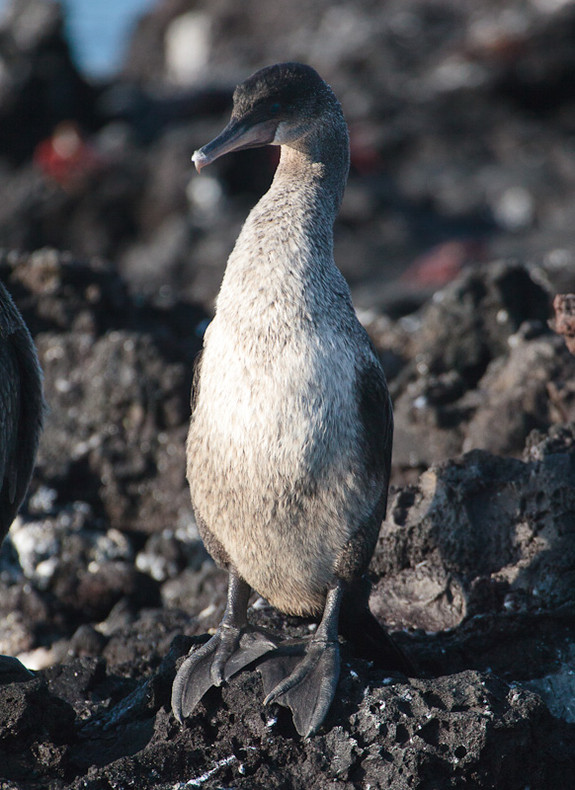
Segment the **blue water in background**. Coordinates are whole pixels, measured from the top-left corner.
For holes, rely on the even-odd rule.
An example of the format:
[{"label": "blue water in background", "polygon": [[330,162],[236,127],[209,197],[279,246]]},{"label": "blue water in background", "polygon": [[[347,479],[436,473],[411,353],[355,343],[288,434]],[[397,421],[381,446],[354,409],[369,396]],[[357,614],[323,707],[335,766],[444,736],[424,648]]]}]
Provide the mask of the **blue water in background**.
[{"label": "blue water in background", "polygon": [[[77,65],[86,76],[96,79],[112,76],[122,64],[125,48],[132,30],[139,17],[156,4],[157,0],[60,0],[64,10],[67,34],[73,56]],[[11,0],[0,0],[0,14],[9,4]]]}]

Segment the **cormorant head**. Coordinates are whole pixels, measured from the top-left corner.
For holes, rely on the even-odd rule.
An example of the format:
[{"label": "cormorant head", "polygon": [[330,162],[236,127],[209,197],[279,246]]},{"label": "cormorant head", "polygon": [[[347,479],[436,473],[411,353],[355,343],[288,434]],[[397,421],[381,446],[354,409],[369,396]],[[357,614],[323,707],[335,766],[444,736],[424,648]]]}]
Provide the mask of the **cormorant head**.
[{"label": "cormorant head", "polygon": [[233,108],[230,121],[223,131],[212,141],[195,152],[192,159],[198,171],[221,156],[230,152],[272,144],[279,145],[293,143],[307,134],[311,128],[322,121],[322,116],[339,105],[332,91],[312,67],[298,63],[281,63],[260,70],[236,87],[233,98]]}]

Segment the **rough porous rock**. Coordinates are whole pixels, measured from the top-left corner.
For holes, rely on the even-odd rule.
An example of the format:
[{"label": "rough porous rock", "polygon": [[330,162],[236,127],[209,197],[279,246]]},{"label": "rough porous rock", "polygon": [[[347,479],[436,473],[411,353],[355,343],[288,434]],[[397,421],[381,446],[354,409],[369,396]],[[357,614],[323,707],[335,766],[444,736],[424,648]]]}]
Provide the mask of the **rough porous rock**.
[{"label": "rough porous rock", "polygon": [[[574,575],[575,368],[563,339],[549,328],[555,294],[575,293],[573,117],[574,4],[392,0],[383,4],[318,2],[161,1],[136,29],[124,71],[107,85],[89,86],[73,65],[58,5],[47,0],[16,0],[1,23],[0,140],[0,246],[0,274],[34,335],[43,362],[49,411],[31,494],[0,552],[0,653],[0,737],[0,784],[8,790],[227,788],[383,788],[537,790],[575,786]],[[179,661],[218,624],[226,603],[226,575],[208,559],[193,521],[186,485],[184,452],[191,370],[230,249],[251,206],[270,182],[278,151],[250,151],[223,159],[198,178],[189,156],[224,127],[234,84],[260,66],[287,59],[305,60],[318,69],[341,98],[350,127],[352,168],[335,235],[335,255],[383,361],[395,404],[394,490],[372,568],[372,607],[420,670],[409,680],[357,659],[351,645],[342,645],[342,676],[334,704],[318,736],[302,741],[285,709],[263,707],[262,683],[253,667],[208,694],[183,728],[169,712],[170,687]],[[315,624],[282,616],[254,595],[249,619],[286,637],[307,635]],[[76,135],[78,158],[57,158],[61,131]],[[178,61],[178,35],[195,41]]]},{"label": "rough porous rock", "polygon": [[[171,685],[179,660],[217,625],[225,608],[227,576],[208,559],[193,521],[184,479],[184,449],[189,378],[204,314],[177,302],[169,310],[132,297],[116,273],[99,263],[84,264],[50,250],[27,256],[6,256],[0,269],[33,331],[44,364],[50,412],[31,495],[0,551],[1,651],[19,658],[35,672],[0,657],[0,759],[0,778],[24,790],[77,788],[272,787],[405,787],[542,788],[575,783],[575,713],[571,707],[575,570],[575,423],[562,418],[573,406],[572,359],[559,336],[546,329],[549,292],[517,264],[498,263],[462,277],[410,321],[373,320],[374,341],[390,365],[393,391],[399,402],[415,380],[428,395],[429,409],[467,403],[463,431],[430,425],[424,447],[437,447],[437,435],[456,436],[453,458],[436,461],[420,475],[394,489],[372,565],[372,607],[416,665],[419,677],[407,679],[362,661],[344,643],[342,676],[336,699],[318,736],[303,742],[296,734],[287,710],[263,707],[262,685],[254,667],[209,693],[183,728],[176,723],[169,709]],[[314,624],[282,615],[255,597],[249,612],[251,622],[285,637],[306,636]],[[457,332],[459,304],[471,292],[485,295],[474,303],[475,320]],[[497,438],[499,455],[481,449],[455,454],[474,432],[486,447]],[[500,412],[507,397],[510,421],[479,428],[482,415]],[[480,349],[481,367],[462,364],[471,348]],[[398,435],[411,427],[400,407],[395,410]],[[515,307],[501,283],[518,283]],[[453,331],[436,344],[435,334],[452,319]],[[396,480],[406,477],[399,453]],[[510,319],[496,322],[504,308]]]},{"label": "rough porous rock", "polygon": [[[573,446],[575,427],[573,423],[555,429],[550,437],[533,436],[525,461],[498,457],[479,450],[432,467],[422,475],[418,484],[404,487],[391,498],[387,521],[383,524],[372,567],[377,580],[371,596],[371,608],[382,619],[395,626],[437,634],[429,641],[419,634],[413,647],[422,667],[435,672],[441,666],[459,670],[467,666],[494,670],[514,679],[541,677],[568,660],[572,637],[570,629],[575,613],[574,581],[575,567],[575,458]],[[435,651],[441,643],[445,652],[438,665]]]},{"label": "rough porous rock", "polygon": [[[382,528],[372,567],[382,577],[381,601],[385,603],[388,618],[400,625],[421,627],[431,631],[455,627],[467,616],[493,610],[494,604],[499,599],[501,609],[536,610],[575,609],[575,457],[572,444],[575,433],[575,422],[563,428],[570,438],[570,444],[554,448],[535,460],[504,459],[479,450],[432,467],[421,475],[419,485],[402,488],[392,497],[387,519]],[[410,586],[422,608],[417,613],[410,598]],[[531,447],[529,455],[537,457],[537,448]]]},{"label": "rough porous rock", "polygon": [[67,498],[72,490],[76,499],[90,503],[98,515],[104,515],[113,527],[149,532],[167,527],[176,528],[189,523],[191,511],[185,478],[184,446],[189,416],[189,396],[193,359],[200,347],[203,310],[183,304],[164,310],[130,297],[123,282],[110,266],[86,264],[48,249],[29,256],[5,256],[0,263],[0,274],[17,300],[35,338],[44,375],[45,396],[49,407],[39,451],[37,478]]},{"label": "rough porous rock", "polygon": [[[0,720],[0,749],[10,754],[8,775],[27,786],[34,786],[23,766],[31,767],[53,788],[104,788],[136,786],[146,789],[191,786],[248,788],[280,786],[288,788],[381,787],[488,787],[517,788],[528,785],[541,790],[570,780],[573,774],[574,733],[553,718],[537,694],[484,673],[467,671],[432,680],[405,680],[390,678],[361,662],[345,663],[339,693],[322,734],[306,741],[297,738],[286,715],[274,707],[264,712],[258,703],[263,693],[257,672],[248,670],[219,690],[210,692],[184,728],[180,728],[166,710],[178,646],[146,681],[122,680],[123,699],[119,699],[120,678],[107,671],[103,661],[77,658],[37,679],[0,687],[0,710],[13,712],[13,720]],[[69,699],[81,690],[83,702],[73,730],[74,714]],[[24,710],[31,716],[34,704],[42,707],[41,719],[25,719]],[[555,755],[552,760],[541,759],[546,753]],[[58,737],[50,744],[58,723]]]},{"label": "rough porous rock", "polygon": [[520,456],[529,433],[536,429],[547,430],[549,426],[575,419],[575,363],[560,337],[548,329],[547,322],[551,315],[551,296],[548,286],[535,280],[536,272],[519,263],[499,261],[479,269],[466,272],[443,289],[436,292],[432,300],[417,312],[399,321],[391,330],[375,326],[375,338],[385,364],[386,354],[395,353],[391,389],[395,404],[394,466],[421,469],[471,448],[480,448],[506,455]]}]

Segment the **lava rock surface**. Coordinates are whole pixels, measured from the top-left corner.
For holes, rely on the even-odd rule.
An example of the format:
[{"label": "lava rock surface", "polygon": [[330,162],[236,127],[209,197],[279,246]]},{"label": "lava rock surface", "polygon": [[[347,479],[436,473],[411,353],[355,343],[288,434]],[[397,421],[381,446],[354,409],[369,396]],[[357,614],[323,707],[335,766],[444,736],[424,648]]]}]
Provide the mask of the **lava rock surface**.
[{"label": "lava rock surface", "polygon": [[[30,494],[0,551],[0,785],[7,790],[159,790],[191,788],[381,788],[537,790],[575,786],[575,359],[568,347],[575,278],[574,240],[575,166],[573,155],[575,8],[572,3],[476,2],[393,0],[385,3],[281,0],[277,3],[181,0],[157,3],[136,28],[122,72],[106,84],[92,84],[74,66],[59,5],[46,0],[14,0],[0,24],[0,275],[33,333],[44,372],[48,411]],[[191,153],[224,127],[234,83],[263,65],[289,59],[310,61],[334,87],[349,120],[353,164],[335,235],[335,255],[384,365],[394,403],[396,425],[390,504],[371,567],[371,607],[418,668],[417,677],[406,678],[359,659],[345,642],[339,691],[319,735],[302,741],[284,709],[265,706],[256,666],[208,693],[182,728],[170,713],[170,689],[178,664],[218,623],[225,607],[227,578],[209,558],[198,535],[185,482],[185,447],[192,369],[227,259],[244,217],[272,178],[276,157],[268,148],[224,159],[201,178],[192,175]],[[254,597],[249,618],[285,637],[308,634],[315,624],[281,615]],[[182,30],[195,37],[195,72],[182,76],[174,47]],[[76,151],[70,159],[59,155],[63,139]]]},{"label": "lava rock surface", "polygon": [[[418,676],[407,679],[355,657],[352,645],[343,645],[343,670],[337,697],[319,734],[305,742],[296,735],[287,710],[265,707],[257,667],[244,671],[220,689],[212,689],[183,728],[169,711],[171,685],[179,660],[218,623],[225,605],[227,577],[208,558],[195,527],[184,477],[184,449],[191,367],[206,317],[201,308],[178,303],[163,309],[131,295],[114,269],[44,249],[29,256],[9,254],[0,261],[0,272],[33,331],[44,370],[49,410],[30,496],[0,552],[1,653],[21,658],[0,667],[0,775],[8,787],[35,788],[303,787],[547,788],[575,781],[574,631],[575,595],[575,428],[572,387],[575,359],[548,326],[552,295],[523,265],[498,262],[462,276],[406,321],[372,317],[373,341],[391,365],[398,440],[390,505],[371,566],[371,608],[418,667]],[[314,623],[283,617],[258,598],[249,609],[252,622],[288,637],[308,634]],[[474,426],[503,394],[511,404],[510,414],[525,412],[525,403],[532,404],[535,425],[485,417],[480,447],[460,454]],[[412,413],[400,406],[425,394],[428,420],[417,463],[401,454],[402,436],[415,429]],[[468,293],[484,295],[474,303],[475,320],[436,340]],[[447,407],[464,415],[456,426],[445,425]],[[482,365],[471,364],[471,348],[477,348]],[[512,306],[505,283],[514,282]],[[453,362],[461,354],[470,367]],[[515,383],[502,388],[501,375]],[[446,451],[446,434],[456,449]]]}]

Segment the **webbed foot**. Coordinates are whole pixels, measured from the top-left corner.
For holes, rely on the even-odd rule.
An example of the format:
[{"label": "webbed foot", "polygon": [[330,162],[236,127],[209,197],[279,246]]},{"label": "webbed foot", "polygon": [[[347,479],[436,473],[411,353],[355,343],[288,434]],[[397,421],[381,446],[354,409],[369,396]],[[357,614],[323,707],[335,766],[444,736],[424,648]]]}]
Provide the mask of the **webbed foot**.
[{"label": "webbed foot", "polygon": [[180,723],[190,714],[207,691],[213,686],[218,686],[267,652],[276,648],[277,644],[264,634],[247,627],[243,628],[231,626],[223,622],[208,642],[192,651],[180,666],[173,683],[171,703],[174,715]]},{"label": "webbed foot", "polygon": [[243,579],[230,570],[226,610],[217,631],[209,641],[199,648],[192,650],[178,670],[172,688],[171,704],[174,715],[180,723],[190,714],[207,691],[213,686],[219,686],[243,668],[277,646],[266,634],[257,631],[247,625],[247,608],[251,589]]},{"label": "webbed foot", "polygon": [[314,636],[306,640],[294,640],[282,643],[278,650],[262,662],[258,669],[262,676],[266,695],[265,704],[275,702],[290,708],[297,732],[306,738],[318,731],[329,709],[334,697],[340,673],[340,660],[338,634],[338,620],[344,584],[338,580],[328,592],[321,622]]},{"label": "webbed foot", "polygon": [[339,644],[337,640],[330,641],[313,637],[308,640],[284,642],[275,653],[267,658],[257,668],[262,676],[266,697],[263,704],[274,702],[290,708],[297,732],[304,737],[310,737],[319,729],[332,703],[337,686],[340,670]]}]

